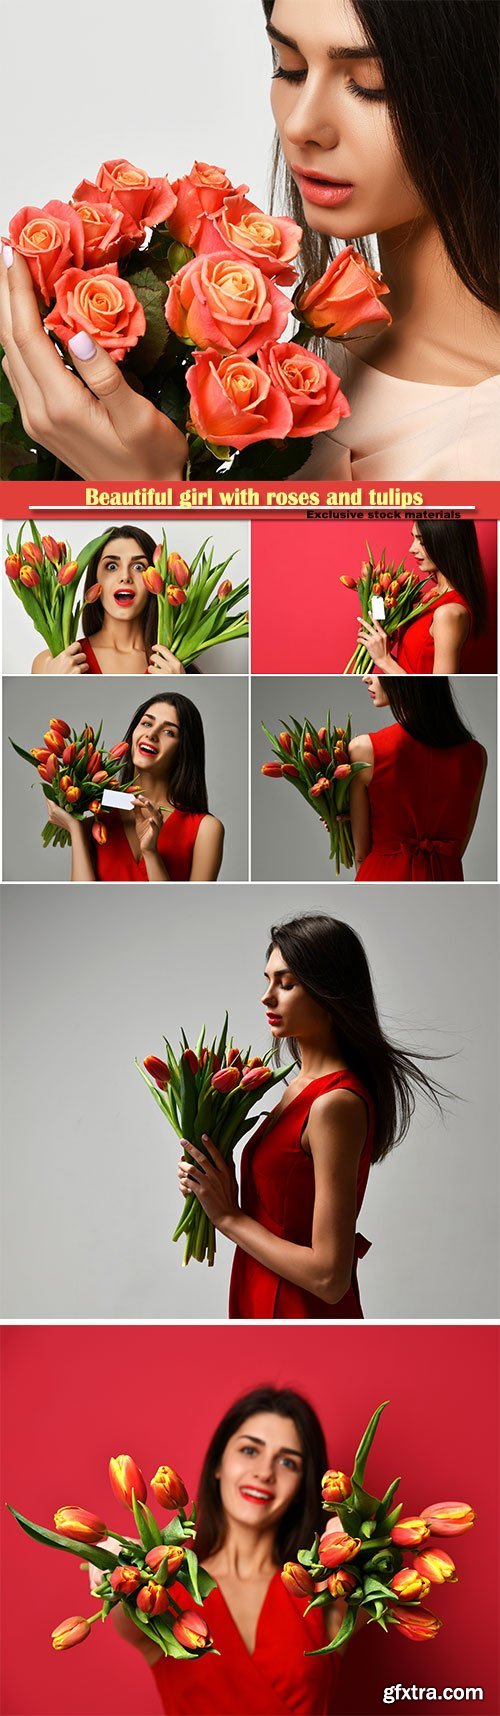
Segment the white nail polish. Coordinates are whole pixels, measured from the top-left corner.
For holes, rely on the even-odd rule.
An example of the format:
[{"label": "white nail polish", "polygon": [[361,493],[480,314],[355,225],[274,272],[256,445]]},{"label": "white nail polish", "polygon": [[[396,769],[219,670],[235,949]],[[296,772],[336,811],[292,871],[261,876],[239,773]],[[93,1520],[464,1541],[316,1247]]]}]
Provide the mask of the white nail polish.
[{"label": "white nail polish", "polygon": [[2,257],[6,268],[8,269],[12,266],[13,258],[13,251],[10,245],[4,243],[2,246]]},{"label": "white nail polish", "polygon": [[69,349],[74,356],[81,361],[88,361],[96,355],[97,348],[95,344],[88,334],[82,330],[70,339],[68,343]]}]

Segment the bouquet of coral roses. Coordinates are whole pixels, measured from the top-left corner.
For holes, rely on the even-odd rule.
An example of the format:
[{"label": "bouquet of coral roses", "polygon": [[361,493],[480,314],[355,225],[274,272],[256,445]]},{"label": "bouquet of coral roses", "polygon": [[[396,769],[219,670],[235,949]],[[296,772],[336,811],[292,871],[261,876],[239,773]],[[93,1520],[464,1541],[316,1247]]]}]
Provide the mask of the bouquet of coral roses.
[{"label": "bouquet of coral roses", "polygon": [[[427,580],[420,580],[417,574],[406,568],[403,561],[396,567],[393,561],[386,565],[386,553],[384,549],[376,564],[371,550],[367,542],[368,560],[362,563],[361,575],[358,581],[343,575],[340,580],[345,587],[357,592],[360,600],[362,621],[369,624],[378,619],[388,637],[393,637],[402,626],[419,617],[432,604],[421,599]],[[373,669],[374,663],[366,644],[360,640],[344,671],[345,674],[364,675]]]},{"label": "bouquet of coral roses", "polygon": [[[14,547],[7,535],[7,556],[5,562],[5,572],[15,593],[54,658],[76,641],[82,605],[75,605],[76,594],[82,578],[93,556],[103,549],[111,533],[111,527],[84,547],[74,559],[69,544],[56,540],[50,535],[41,535],[34,521],[30,521],[32,542],[24,538],[25,524],[21,525]],[[100,586],[95,586],[86,593],[85,604],[92,602],[100,591]]]},{"label": "bouquet of coral roses", "polygon": [[[189,1142],[205,1155],[205,1137],[209,1138],[226,1160],[230,1159],[236,1144],[254,1127],[256,1116],[248,1117],[263,1088],[273,1088],[287,1076],[291,1069],[273,1070],[269,1064],[271,1054],[263,1058],[251,1056],[251,1048],[243,1056],[228,1035],[228,1014],[219,1037],[206,1046],[204,1026],[194,1049],[190,1047],[183,1030],[180,1053],[176,1058],[169,1042],[165,1039],[166,1061],[152,1055],[135,1063],[162,1112],[183,1143],[186,1159],[190,1161]],[[184,1199],[184,1210],[173,1235],[174,1241],[185,1235],[184,1265],[192,1258],[213,1265],[216,1251],[215,1229],[193,1193]]]},{"label": "bouquet of coral roses", "polygon": [[[172,183],[164,176],[155,178],[124,159],[111,159],[100,167],[94,180],[81,180],[68,201],[50,200],[42,208],[26,205],[9,222],[9,243],[28,263],[46,330],[66,361],[71,363],[71,341],[83,332],[122,365],[134,384],[188,436],[190,473],[214,474],[230,464],[237,474],[287,476],[305,464],[315,434],[332,430],[350,412],[338,378],[323,359],[305,348],[318,336],[340,339],[367,322],[392,320],[381,299],[388,291],[379,274],[350,246],[336,256],[321,279],[312,283],[299,278],[296,266],[303,230],[291,219],[262,212],[249,197],[247,184],[233,186],[224,169],[197,161],[190,172]],[[14,396],[6,383],[4,411],[14,476],[26,474],[26,461],[18,468],[20,450],[34,447],[23,428]],[[39,474],[52,476],[50,454],[38,449]],[[291,314],[296,322],[292,339],[285,337]],[[294,286],[293,302],[283,288]]]},{"label": "bouquet of coral roses", "polygon": [[[108,751],[100,744],[102,722],[96,733],[88,723],[79,734],[60,718],[52,717],[47,731],[43,736],[43,744],[28,752],[11,740],[14,751],[36,769],[42,782],[45,797],[81,821],[90,812],[93,816],[91,831],[96,843],[103,845],[107,842],[106,814],[102,804],[103,792],[117,785],[116,778],[120,773],[129,748],[125,740],[116,744]],[[43,828],[41,837],[45,848],[50,844],[64,846],[71,843],[68,829],[58,827],[49,820]],[[120,790],[134,791],[137,783],[133,782]]]},{"label": "bouquet of coral roses", "polygon": [[[299,1551],[297,1563],[286,1563],[281,1576],[287,1588],[295,1597],[310,1598],[308,1608],[324,1606],[339,1598],[345,1603],[345,1615],[336,1637],[319,1651],[306,1654],[326,1654],[346,1643],[354,1629],[360,1610],[364,1610],[369,1622],[376,1622],[385,1632],[390,1625],[415,1642],[433,1639],[443,1623],[422,1605],[434,1584],[456,1582],[457,1575],[452,1557],[434,1545],[431,1539],[462,1534],[473,1526],[475,1515],[468,1503],[439,1503],[423,1509],[419,1516],[401,1517],[403,1504],[392,1505],[401,1479],[396,1477],[380,1500],[364,1488],[365,1466],[386,1401],[375,1410],[359,1446],[351,1478],[341,1471],[329,1470],[323,1478],[322,1494],[325,1511],[337,1515],[343,1530],[325,1531],[321,1537],[316,1536],[312,1549]],[[412,1559],[405,1561],[405,1550]]]},{"label": "bouquet of coral roses", "polygon": [[318,814],[330,837],[330,860],[335,860],[337,876],[342,863],[346,869],[352,867],[354,856],[349,809],[350,786],[355,775],[367,766],[362,763],[351,763],[348,755],[351,736],[351,718],[349,714],[345,728],[333,726],[329,710],[326,725],[317,730],[307,718],[302,724],[294,720],[275,736],[261,723],[278,761],[264,764],[261,772],[265,777],[282,778],[290,782]]},{"label": "bouquet of coral roses", "polygon": [[[111,1610],[120,1604],[130,1621],[168,1657],[197,1658],[215,1649],[207,1624],[199,1609],[215,1583],[199,1564],[192,1544],[196,1534],[196,1507],[185,1513],[188,1496],[183,1481],[171,1467],[162,1464],[149,1484],[157,1503],[175,1515],[162,1529],[146,1503],[147,1487],[141,1471],[131,1457],[122,1454],[109,1461],[110,1482],[115,1498],[132,1511],[140,1541],[122,1535],[96,1515],[77,1506],[60,1507],[54,1515],[55,1531],[38,1526],[11,1507],[11,1512],[27,1535],[37,1541],[76,1556],[100,1571],[102,1576],[92,1593],[103,1605],[88,1618],[76,1614],[58,1624],[51,1635],[54,1650],[64,1651],[86,1639],[95,1620],[105,1621]],[[199,1610],[180,1605],[171,1588],[181,1585]]]}]

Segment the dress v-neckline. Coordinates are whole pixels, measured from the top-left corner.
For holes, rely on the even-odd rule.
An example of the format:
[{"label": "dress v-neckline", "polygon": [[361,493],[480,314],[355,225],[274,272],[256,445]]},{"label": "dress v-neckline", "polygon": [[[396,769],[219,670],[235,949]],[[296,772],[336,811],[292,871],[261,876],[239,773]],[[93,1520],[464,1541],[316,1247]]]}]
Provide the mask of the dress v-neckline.
[{"label": "dress v-neckline", "polygon": [[[118,811],[120,831],[136,868],[139,868],[142,862],[145,861],[145,855],[141,852],[136,859],[132,846],[128,838],[126,826],[121,813]],[[178,814],[177,807],[172,807],[167,817],[163,819],[163,826],[170,821],[171,817]]]},{"label": "dress v-neckline", "polygon": [[302,1087],[280,1111],[273,1119],[273,1110],[265,1120],[261,1134],[261,1137],[265,1136],[277,1126],[285,1115],[303,1095],[315,1085],[340,1076],[345,1073],[350,1073],[350,1068],[343,1067],[329,1074],[319,1075],[317,1078],[309,1080],[307,1084]]},{"label": "dress v-neckline", "polygon": [[233,1628],[243,1649],[250,1660],[254,1660],[256,1656],[259,1642],[259,1634],[271,1591],[277,1579],[281,1579],[281,1569],[276,1569],[269,1582],[259,1612],[256,1625],[254,1649],[249,1650],[220,1585],[217,1582],[217,1593],[224,1606]]}]

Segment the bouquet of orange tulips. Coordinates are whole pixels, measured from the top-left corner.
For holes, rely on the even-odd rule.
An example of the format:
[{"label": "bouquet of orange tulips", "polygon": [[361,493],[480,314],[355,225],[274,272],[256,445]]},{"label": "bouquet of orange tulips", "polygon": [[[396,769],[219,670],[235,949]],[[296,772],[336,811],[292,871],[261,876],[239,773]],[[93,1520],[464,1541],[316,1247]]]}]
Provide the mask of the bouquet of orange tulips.
[{"label": "bouquet of orange tulips", "polygon": [[[61,719],[52,717],[48,730],[43,736],[43,745],[28,752],[11,740],[15,752],[36,769],[42,782],[45,797],[82,821],[89,811],[94,817],[91,831],[96,843],[106,844],[107,832],[102,802],[103,791],[115,785],[129,747],[125,741],[115,744],[108,752],[100,743],[102,722],[96,732],[88,723],[80,734]],[[58,827],[49,821],[44,826],[41,837],[45,848],[50,844],[64,846],[70,843],[70,834],[66,829]],[[119,790],[134,791],[137,783],[133,782]]]},{"label": "bouquet of orange tulips", "polygon": [[[163,1114],[183,1143],[186,1157],[190,1162],[189,1142],[205,1155],[204,1136],[208,1137],[228,1161],[236,1145],[255,1124],[256,1116],[248,1117],[262,1089],[272,1089],[289,1075],[291,1067],[277,1071],[269,1065],[273,1052],[263,1058],[252,1056],[250,1047],[243,1055],[228,1037],[228,1017],[227,1013],[220,1036],[207,1046],[204,1027],[193,1050],[182,1030],[180,1054],[176,1057],[168,1040],[164,1038],[166,1061],[151,1055],[135,1063]],[[173,1235],[174,1242],[185,1235],[184,1265],[193,1257],[213,1267],[216,1251],[215,1228],[201,1207],[194,1193],[184,1199],[184,1209]]]},{"label": "bouquet of orange tulips", "polygon": [[325,1513],[334,1513],[343,1528],[317,1535],[311,1549],[299,1551],[297,1563],[286,1563],[282,1573],[284,1583],[293,1596],[310,1598],[307,1608],[322,1607],[340,1598],[345,1604],[345,1615],[336,1637],[319,1651],[306,1654],[328,1654],[347,1642],[355,1626],[360,1609],[386,1632],[391,1625],[411,1640],[424,1642],[435,1637],[442,1622],[423,1606],[433,1584],[455,1582],[457,1578],[454,1562],[448,1554],[433,1545],[432,1539],[457,1535],[472,1528],[476,1515],[466,1503],[440,1503],[423,1509],[418,1516],[402,1517],[402,1504],[392,1505],[401,1479],[391,1482],[382,1500],[370,1494],[364,1486],[367,1459],[386,1401],[375,1410],[357,1451],[352,1476],[330,1469],[323,1478],[322,1495]]},{"label": "bouquet of orange tulips", "polygon": [[189,666],[199,654],[218,644],[248,636],[248,612],[233,615],[230,610],[250,592],[248,582],[244,581],[235,588],[224,575],[234,555],[214,566],[214,546],[206,553],[208,538],[204,542],[190,565],[176,552],[169,553],[164,530],[161,543],[156,547],[152,565],[143,572],[144,581],[149,591],[158,597],[158,643],[172,650],[184,667]]},{"label": "bouquet of orange tulips", "polygon": [[147,1487],[140,1469],[129,1455],[119,1455],[108,1462],[113,1495],[132,1512],[140,1541],[122,1535],[96,1515],[80,1507],[61,1507],[54,1514],[55,1531],[38,1526],[10,1506],[10,1511],[26,1534],[36,1541],[79,1557],[80,1563],[89,1563],[103,1575],[92,1593],[103,1605],[88,1618],[76,1614],[58,1624],[51,1635],[54,1650],[64,1651],[86,1639],[95,1620],[105,1621],[111,1610],[120,1603],[129,1620],[167,1656],[190,1659],[206,1655],[215,1648],[204,1615],[179,1603],[171,1588],[181,1586],[199,1610],[215,1583],[199,1564],[192,1544],[196,1534],[196,1510],[194,1503],[189,1513],[184,1512],[188,1497],[184,1483],[172,1467],[161,1465],[149,1485],[158,1504],[174,1514],[168,1525],[162,1529],[146,1503]]},{"label": "bouquet of orange tulips", "polygon": [[[392,638],[399,628],[425,612],[432,603],[421,599],[427,580],[420,580],[417,574],[406,568],[403,561],[397,567],[393,561],[386,565],[386,553],[384,549],[376,564],[370,548],[367,542],[368,560],[363,562],[359,581],[343,575],[340,580],[345,587],[357,592],[360,600],[362,620],[370,622],[377,617],[373,612],[373,598],[380,598],[383,604],[384,617],[379,620],[387,636]],[[359,642],[345,669],[344,674],[363,675],[373,670],[374,662],[364,642]]]},{"label": "bouquet of orange tulips", "polygon": [[[101,551],[111,533],[110,528],[86,545],[74,559],[68,544],[57,541],[50,535],[41,536],[34,521],[30,521],[32,541],[23,538],[27,525],[21,525],[14,548],[8,536],[5,571],[12,587],[52,655],[56,656],[76,641],[82,605],[75,605],[77,589],[93,555]],[[95,589],[87,592],[86,603],[95,599]]]},{"label": "bouquet of orange tulips", "polygon": [[278,761],[262,765],[262,775],[271,778],[281,778],[290,782],[317,813],[330,836],[330,859],[335,861],[337,876],[342,865],[348,869],[353,866],[354,856],[349,809],[350,786],[355,775],[367,766],[362,763],[351,763],[348,752],[351,736],[351,718],[349,714],[345,727],[334,727],[329,710],[326,725],[317,730],[308,719],[301,724],[294,719],[276,736],[261,723]]}]

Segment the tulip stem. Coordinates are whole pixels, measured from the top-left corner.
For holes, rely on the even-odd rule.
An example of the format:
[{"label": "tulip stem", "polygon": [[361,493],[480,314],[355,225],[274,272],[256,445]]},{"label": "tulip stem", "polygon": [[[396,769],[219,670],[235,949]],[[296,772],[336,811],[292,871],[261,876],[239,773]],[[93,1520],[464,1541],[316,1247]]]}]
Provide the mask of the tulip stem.
[{"label": "tulip stem", "polygon": [[94,1622],[102,1617],[104,1613],[104,1609],[102,1607],[100,1610],[94,1613],[91,1617],[87,1617],[87,1624],[91,1626]]},{"label": "tulip stem", "polygon": [[128,1550],[134,1549],[135,1545],[131,1543],[131,1540],[123,1536],[117,1531],[113,1528],[111,1535]]}]

